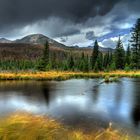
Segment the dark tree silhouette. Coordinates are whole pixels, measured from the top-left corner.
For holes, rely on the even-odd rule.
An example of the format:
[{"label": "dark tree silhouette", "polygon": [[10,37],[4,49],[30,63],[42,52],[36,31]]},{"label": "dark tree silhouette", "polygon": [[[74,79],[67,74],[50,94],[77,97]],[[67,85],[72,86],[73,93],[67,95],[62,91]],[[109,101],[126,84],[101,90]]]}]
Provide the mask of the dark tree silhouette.
[{"label": "dark tree silhouette", "polygon": [[136,23],[134,28],[132,30],[132,36],[130,42],[131,42],[132,50],[132,62],[133,68],[138,69],[140,69],[140,18],[139,18]]},{"label": "dark tree silhouette", "polygon": [[119,69],[124,69],[125,61],[125,53],[122,42],[120,38],[120,35],[119,37],[116,48],[115,53],[115,60],[116,68]]},{"label": "dark tree silhouette", "polygon": [[91,66],[93,70],[95,66],[95,63],[97,66],[96,62],[98,58],[99,50],[99,46],[97,41],[96,39],[94,46],[91,58]]},{"label": "dark tree silhouette", "polygon": [[46,71],[47,69],[48,64],[49,66],[49,56],[50,58],[49,53],[49,45],[47,40],[46,42],[43,54],[43,56],[40,61],[39,64],[38,69],[42,71]]}]

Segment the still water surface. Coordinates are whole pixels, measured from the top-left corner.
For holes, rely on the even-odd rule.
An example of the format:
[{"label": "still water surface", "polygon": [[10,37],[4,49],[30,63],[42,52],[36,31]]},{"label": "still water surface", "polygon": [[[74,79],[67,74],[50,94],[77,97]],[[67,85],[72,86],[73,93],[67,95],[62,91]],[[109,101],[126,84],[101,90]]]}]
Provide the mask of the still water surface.
[{"label": "still water surface", "polygon": [[0,82],[0,114],[1,116],[18,111],[24,111],[36,114],[45,115],[52,117],[71,127],[76,127],[82,129],[89,129],[89,130],[101,128],[106,128],[110,121],[116,126],[130,130],[140,134],[140,79],[121,78],[119,82],[115,83],[105,84],[98,84],[102,79],[87,79],[60,81],[62,82],[52,81],[45,82],[37,81],[14,81]]}]

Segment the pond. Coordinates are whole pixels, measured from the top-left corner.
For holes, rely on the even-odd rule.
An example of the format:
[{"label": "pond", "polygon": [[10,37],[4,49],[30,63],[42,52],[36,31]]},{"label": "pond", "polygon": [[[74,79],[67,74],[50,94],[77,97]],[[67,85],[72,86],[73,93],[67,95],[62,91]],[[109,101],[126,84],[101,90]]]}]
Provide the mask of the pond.
[{"label": "pond", "polygon": [[129,130],[134,132],[140,135],[140,79],[130,78],[120,78],[119,82],[106,84],[107,83],[99,84],[103,79],[75,79],[64,81],[0,81],[0,115],[3,116],[15,112],[28,112],[30,113],[49,116],[63,123],[68,126],[80,129],[84,129],[89,131],[97,130],[100,128],[107,128],[109,123],[112,122],[115,127],[119,127],[121,129]]}]

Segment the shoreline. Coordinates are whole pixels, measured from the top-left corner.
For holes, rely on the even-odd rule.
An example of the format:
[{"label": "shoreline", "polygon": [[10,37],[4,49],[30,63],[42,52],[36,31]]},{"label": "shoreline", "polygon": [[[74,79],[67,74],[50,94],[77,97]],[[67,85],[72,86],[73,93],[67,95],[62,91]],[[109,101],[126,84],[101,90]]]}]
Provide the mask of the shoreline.
[{"label": "shoreline", "polygon": [[91,72],[68,72],[56,71],[40,72],[25,71],[13,72],[8,72],[4,71],[6,72],[0,72],[0,80],[43,80],[49,81],[53,80],[60,81],[72,79],[76,79],[89,78],[105,78],[107,76],[112,77],[116,77],[120,78],[123,77],[136,78],[140,78],[140,71],[132,71],[128,72],[124,71],[120,71],[104,72],[97,72],[99,73]]}]

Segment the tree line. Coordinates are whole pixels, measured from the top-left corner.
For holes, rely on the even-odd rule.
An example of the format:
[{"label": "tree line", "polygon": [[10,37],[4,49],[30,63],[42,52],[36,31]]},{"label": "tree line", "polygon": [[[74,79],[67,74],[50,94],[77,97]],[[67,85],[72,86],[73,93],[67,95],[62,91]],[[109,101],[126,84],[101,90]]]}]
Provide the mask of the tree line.
[{"label": "tree line", "polygon": [[[75,59],[73,55],[71,53],[66,60],[61,63],[59,69],[64,70],[68,70],[91,71],[101,71],[120,70],[125,70],[127,71],[132,70],[136,70],[140,69],[140,19],[137,19],[137,21],[134,27],[132,28],[131,39],[128,43],[127,51],[126,49],[125,51],[120,35],[119,37],[114,52],[112,52],[108,51],[107,53],[103,53],[99,51],[99,48],[98,41],[96,40],[94,45],[92,54],[91,56],[87,55],[87,57],[83,52],[79,58]],[[44,54],[40,61],[39,66],[38,64],[38,69],[42,71],[45,71],[49,69],[54,69],[53,65],[50,64],[54,63],[50,61],[52,61],[49,54],[49,46],[48,42],[46,42],[44,52]]]}]

